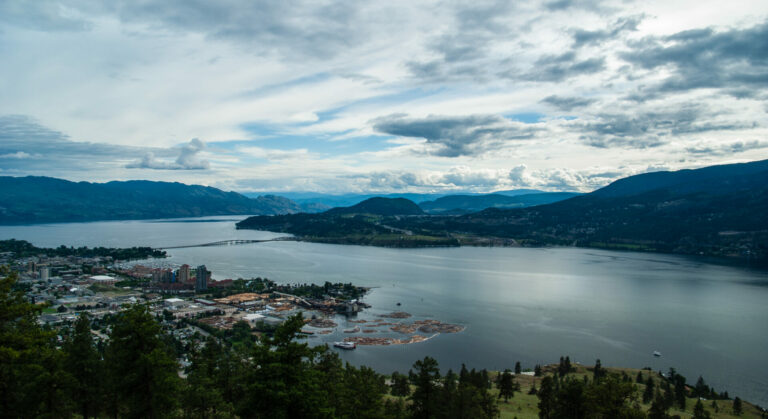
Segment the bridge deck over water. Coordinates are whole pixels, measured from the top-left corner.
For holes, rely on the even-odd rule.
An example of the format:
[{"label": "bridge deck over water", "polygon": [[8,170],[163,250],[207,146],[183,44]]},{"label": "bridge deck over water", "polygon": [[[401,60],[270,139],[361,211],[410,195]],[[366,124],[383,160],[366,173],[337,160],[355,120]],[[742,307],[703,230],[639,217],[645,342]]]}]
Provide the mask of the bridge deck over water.
[{"label": "bridge deck over water", "polygon": [[224,246],[239,245],[243,244],[260,243],[266,242],[285,241],[296,241],[297,239],[293,237],[279,237],[272,239],[250,240],[227,240],[191,245],[186,245],[174,246],[162,247],[161,249],[167,250],[172,249],[177,249],[199,247]]}]

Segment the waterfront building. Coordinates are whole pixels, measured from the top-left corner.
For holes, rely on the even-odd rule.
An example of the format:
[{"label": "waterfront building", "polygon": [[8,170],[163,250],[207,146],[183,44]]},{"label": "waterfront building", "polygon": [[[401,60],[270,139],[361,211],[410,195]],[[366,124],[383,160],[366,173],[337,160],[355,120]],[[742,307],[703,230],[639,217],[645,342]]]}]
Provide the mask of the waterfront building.
[{"label": "waterfront building", "polygon": [[152,270],[152,281],[155,283],[169,283],[173,282],[173,274],[172,270],[168,269],[163,269],[157,268]]},{"label": "waterfront building", "polygon": [[205,265],[201,265],[197,267],[196,274],[196,280],[195,291],[203,291],[207,290],[208,286],[208,281],[210,273],[207,269]]},{"label": "waterfront building", "polygon": [[178,270],[178,274],[177,276],[178,282],[185,284],[189,282],[190,278],[190,266],[187,264],[183,264]]}]

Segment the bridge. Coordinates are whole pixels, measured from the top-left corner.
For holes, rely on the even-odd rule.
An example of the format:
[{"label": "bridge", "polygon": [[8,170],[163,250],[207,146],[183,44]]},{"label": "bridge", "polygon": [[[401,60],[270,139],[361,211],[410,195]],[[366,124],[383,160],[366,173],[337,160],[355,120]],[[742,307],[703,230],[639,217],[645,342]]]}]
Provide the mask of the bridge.
[{"label": "bridge", "polygon": [[246,244],[257,243],[271,242],[280,241],[294,241],[298,240],[294,237],[280,237],[271,239],[251,240],[238,239],[234,240],[225,240],[219,241],[200,244],[162,247],[163,250],[176,249],[199,247],[226,246]]}]

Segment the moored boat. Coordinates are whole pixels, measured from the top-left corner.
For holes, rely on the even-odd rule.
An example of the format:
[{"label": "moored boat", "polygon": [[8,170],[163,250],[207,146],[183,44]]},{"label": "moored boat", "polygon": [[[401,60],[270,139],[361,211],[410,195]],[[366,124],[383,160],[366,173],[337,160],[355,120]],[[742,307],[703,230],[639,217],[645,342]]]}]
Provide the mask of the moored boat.
[{"label": "moored boat", "polygon": [[334,342],[333,346],[338,348],[343,349],[349,350],[356,349],[356,343],[354,342],[346,342],[343,341],[339,342]]}]

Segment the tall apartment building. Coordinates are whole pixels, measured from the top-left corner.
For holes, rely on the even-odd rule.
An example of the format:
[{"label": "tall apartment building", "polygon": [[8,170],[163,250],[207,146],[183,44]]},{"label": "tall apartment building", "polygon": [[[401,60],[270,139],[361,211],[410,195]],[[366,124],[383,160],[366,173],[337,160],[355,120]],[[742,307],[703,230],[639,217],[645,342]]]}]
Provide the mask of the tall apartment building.
[{"label": "tall apartment building", "polygon": [[205,265],[201,265],[197,267],[196,274],[196,280],[195,291],[203,291],[207,290],[209,276],[210,274]]},{"label": "tall apartment building", "polygon": [[190,266],[186,264],[183,264],[178,270],[177,281],[183,284],[184,284],[188,283],[190,279],[190,272],[191,274]]}]

